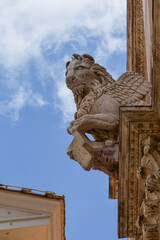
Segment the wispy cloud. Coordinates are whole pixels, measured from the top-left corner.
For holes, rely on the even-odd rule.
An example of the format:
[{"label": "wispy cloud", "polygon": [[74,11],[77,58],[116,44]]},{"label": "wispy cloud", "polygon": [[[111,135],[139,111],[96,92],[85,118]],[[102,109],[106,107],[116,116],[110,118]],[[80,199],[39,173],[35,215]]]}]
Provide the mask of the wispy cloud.
[{"label": "wispy cloud", "polygon": [[11,118],[13,122],[17,122],[15,121],[19,120],[19,114],[20,110],[26,106],[39,107],[41,107],[48,104],[39,93],[33,93],[31,88],[29,87],[31,86],[21,86],[14,95],[11,96],[9,100],[0,101],[0,114]]},{"label": "wispy cloud", "polygon": [[63,82],[59,82],[57,85],[57,91],[58,89],[56,96],[57,96],[57,100],[55,97],[55,101],[54,103],[56,108],[57,108],[63,113],[63,117],[64,123],[68,123],[66,122],[73,120],[74,116],[74,114],[76,111],[75,105],[74,103],[73,105],[74,101],[71,91],[68,89],[67,88]]},{"label": "wispy cloud", "polygon": [[[29,62],[34,61],[37,67],[36,71],[38,82],[44,86],[52,79],[55,80],[55,88],[57,98],[56,105],[61,109],[65,119],[70,115],[74,108],[70,95],[63,84],[64,78],[60,73],[64,72],[65,66],[65,62],[72,51],[83,53],[86,52],[92,53],[98,62],[102,63],[107,61],[112,54],[125,51],[125,28],[126,0],[103,0],[99,1],[95,0],[83,0],[79,1],[69,0],[26,0],[13,0],[15,1],[6,0],[0,2],[0,55],[0,69],[3,68],[3,76],[1,84],[5,82],[6,87],[10,88],[10,94],[13,96],[12,88],[20,93],[20,90],[26,82],[31,81],[30,89],[35,81],[28,73],[28,79],[21,81],[22,71],[31,71]],[[19,111],[27,105],[22,102],[19,107],[16,108],[17,116],[15,120],[19,118]],[[8,112],[12,111],[14,103],[8,104]],[[31,94],[35,95],[33,89],[28,96],[32,99]],[[12,78],[6,77],[12,74]],[[4,100],[0,106],[2,107]]]}]

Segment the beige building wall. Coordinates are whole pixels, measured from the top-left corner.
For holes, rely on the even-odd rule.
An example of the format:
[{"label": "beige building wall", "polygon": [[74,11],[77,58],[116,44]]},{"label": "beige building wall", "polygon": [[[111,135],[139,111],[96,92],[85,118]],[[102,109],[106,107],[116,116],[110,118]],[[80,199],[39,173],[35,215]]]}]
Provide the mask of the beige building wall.
[{"label": "beige building wall", "polygon": [[0,188],[0,240],[65,240],[65,213],[64,198],[63,196],[59,196],[54,193],[50,192],[42,192],[24,188],[20,189],[16,187],[13,187],[5,185],[1,185]]}]

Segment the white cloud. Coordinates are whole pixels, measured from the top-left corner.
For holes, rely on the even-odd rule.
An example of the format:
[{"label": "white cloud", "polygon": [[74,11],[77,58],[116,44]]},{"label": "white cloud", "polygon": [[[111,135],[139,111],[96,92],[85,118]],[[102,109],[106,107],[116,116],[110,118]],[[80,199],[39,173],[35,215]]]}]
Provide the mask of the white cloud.
[{"label": "white cloud", "polygon": [[64,123],[66,123],[74,119],[74,113],[76,112],[76,108],[74,103],[74,99],[72,94],[71,92],[66,86],[63,82],[59,82],[57,88],[58,90],[56,95],[58,98],[58,102],[57,99],[54,103],[56,108],[57,107],[63,114]]},{"label": "white cloud", "polygon": [[[60,63],[60,67],[51,70],[52,64],[47,62],[45,58],[47,56],[54,56],[58,50],[67,43],[74,44],[78,43],[79,46],[88,47],[88,39],[97,39],[94,48],[93,53],[97,61],[102,62],[102,59],[106,59],[114,53],[117,52],[123,52],[125,49],[125,26],[126,4],[126,0],[100,0],[82,0],[78,1],[72,0],[14,0],[15,1],[6,0],[0,2],[0,64],[5,70],[6,74],[12,75],[12,78],[5,78],[5,83],[8,88],[16,88],[19,92],[19,86],[23,86],[25,80],[22,81],[17,78],[18,72],[24,68],[26,72],[28,62],[33,59],[36,61],[39,71],[39,77],[43,85],[48,84],[44,79],[53,74],[54,80],[63,81],[65,77],[59,76],[58,71],[64,71],[65,65],[64,58],[66,62],[68,55],[66,48],[59,58],[54,59],[53,65]],[[65,89],[64,84],[60,83],[57,84],[57,99],[56,104],[60,103],[59,108],[63,110],[64,117],[69,116],[71,111],[67,104],[73,109],[73,101],[71,104],[71,99]],[[26,104],[23,103],[24,99],[19,100],[20,108],[16,107],[17,115]],[[74,49],[78,52],[77,46],[75,45]],[[9,105],[7,105],[9,109],[13,108]],[[41,100],[39,100],[39,105],[41,105]]]},{"label": "white cloud", "polygon": [[48,104],[39,93],[33,93],[32,90],[29,85],[27,86],[21,86],[14,95],[12,95],[10,100],[0,102],[0,114],[11,118],[13,122],[17,122],[15,121],[19,120],[19,113],[22,108],[26,106],[39,107],[41,107]]},{"label": "white cloud", "polygon": [[[1,1],[0,6],[0,52],[1,50],[0,62],[5,65],[11,67],[24,63],[31,57],[41,57],[41,44],[46,39],[46,44],[45,48],[50,48],[53,44],[57,45],[61,45],[63,42],[73,40],[73,39],[77,40],[77,34],[75,33],[77,29],[86,29],[86,37],[90,36],[93,37],[100,37],[99,47],[103,42],[103,45],[106,49],[106,53],[111,53],[118,49],[122,51],[123,39],[116,34],[119,33],[123,33],[125,25],[125,0],[116,0],[112,1],[103,0],[99,1],[95,0],[82,0],[78,1],[70,0],[27,0],[17,0],[15,1]],[[51,37],[47,39],[50,35]]]}]

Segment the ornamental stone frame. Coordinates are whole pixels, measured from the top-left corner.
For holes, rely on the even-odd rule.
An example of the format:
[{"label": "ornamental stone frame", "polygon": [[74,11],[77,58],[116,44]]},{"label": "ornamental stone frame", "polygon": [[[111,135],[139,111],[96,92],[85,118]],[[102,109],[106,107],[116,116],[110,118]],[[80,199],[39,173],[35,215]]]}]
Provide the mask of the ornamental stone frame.
[{"label": "ornamental stone frame", "polygon": [[[151,63],[153,59],[153,65],[150,69],[144,68],[149,72],[153,71],[152,74],[148,74],[148,79],[152,81],[153,90],[152,95],[152,105],[149,107],[120,107],[120,148],[119,171],[119,238],[126,237],[137,239],[141,239],[156,240],[160,239],[160,227],[159,223],[160,217],[160,199],[159,190],[160,178],[159,174],[160,162],[160,87],[160,18],[160,0],[155,0],[152,2],[153,12],[153,36],[149,36],[153,39],[153,58],[151,56],[146,58],[146,52],[141,59],[144,65],[146,64],[146,60]],[[128,39],[128,51],[128,68],[132,69],[136,66],[136,71],[140,70],[137,63],[131,64],[131,58],[134,57],[133,50],[138,54],[138,48],[135,44],[133,47],[133,35],[138,33],[129,28]],[[128,15],[132,12],[132,17],[128,17],[128,21],[133,23],[132,18],[135,13],[137,8],[132,8],[136,1],[132,1],[128,0]],[[145,16],[145,21],[147,17],[149,17],[148,22],[152,19],[151,16]],[[140,58],[135,57],[135,61]],[[135,27],[134,23],[131,27]],[[147,5],[147,0],[144,4]],[[145,28],[145,34],[147,31]]]}]

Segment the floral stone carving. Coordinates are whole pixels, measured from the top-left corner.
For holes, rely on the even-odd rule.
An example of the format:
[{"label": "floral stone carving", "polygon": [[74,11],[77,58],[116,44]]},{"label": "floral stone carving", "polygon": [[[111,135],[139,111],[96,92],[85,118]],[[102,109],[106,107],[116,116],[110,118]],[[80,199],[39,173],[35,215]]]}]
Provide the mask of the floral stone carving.
[{"label": "floral stone carving", "polygon": [[[75,114],[75,120],[71,122],[67,132],[75,137],[68,150],[70,157],[80,163],[84,169],[89,170],[96,165],[95,169],[104,169],[104,165],[110,176],[117,176],[118,162],[118,139],[119,117],[119,106],[142,105],[147,105],[145,98],[146,94],[150,91],[151,86],[140,74],[133,72],[127,72],[123,74],[115,81],[105,68],[95,63],[94,58],[87,54],[80,55],[74,54],[71,61],[66,63],[66,83],[68,88],[72,90],[77,108],[77,112]],[[85,133],[91,134],[96,141],[91,141],[86,137]],[[111,174],[107,167],[111,165],[115,172],[113,175],[113,169]],[[97,166],[97,158],[99,162],[100,167]],[[105,155],[104,153],[108,151]]]}]

